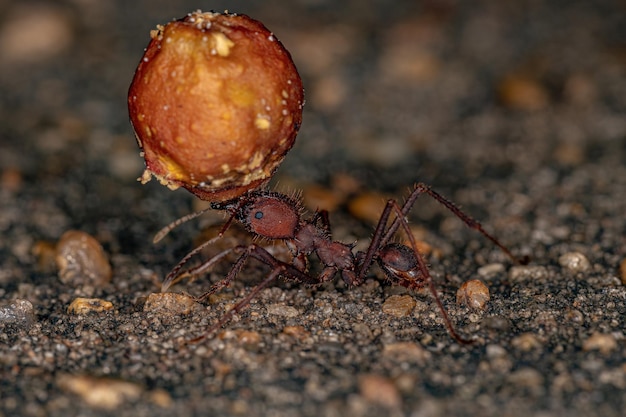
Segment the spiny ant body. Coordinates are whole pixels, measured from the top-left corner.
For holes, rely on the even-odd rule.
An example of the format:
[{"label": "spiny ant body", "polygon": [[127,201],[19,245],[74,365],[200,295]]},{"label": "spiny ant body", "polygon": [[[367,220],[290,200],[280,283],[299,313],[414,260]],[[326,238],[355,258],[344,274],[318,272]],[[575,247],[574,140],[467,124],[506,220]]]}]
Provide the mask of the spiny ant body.
[{"label": "spiny ant body", "polygon": [[[441,312],[448,330],[452,337],[461,343],[471,343],[456,332],[439,297],[425,262],[416,247],[416,243],[407,223],[406,217],[420,195],[425,194],[439,202],[470,227],[476,230],[494,243],[515,262],[524,262],[516,259],[509,250],[494,237],[484,230],[480,224],[464,213],[451,202],[422,183],[418,183],[401,207],[394,199],[388,201],[381,215],[367,251],[354,251],[352,245],[332,240],[327,211],[319,211],[310,220],[303,217],[300,202],[283,194],[267,191],[255,191],[247,193],[236,199],[225,202],[211,204],[211,209],[228,211],[230,217],[216,237],[205,242],[185,256],[167,276],[162,285],[162,291],[167,291],[171,285],[186,276],[194,276],[203,273],[230,253],[239,254],[238,259],[224,279],[214,284],[199,300],[204,299],[230,284],[236,277],[249,258],[256,259],[271,268],[270,274],[202,335],[192,341],[196,342],[202,340],[226,323],[233,315],[242,309],[264,288],[280,277],[310,285],[316,285],[331,280],[338,274],[348,286],[357,286],[362,284],[373,262],[378,264],[390,282],[414,290],[428,286]],[[239,221],[252,235],[266,239],[283,241],[291,252],[292,260],[289,264],[276,258],[261,246],[254,244],[237,246],[223,251],[194,268],[185,271],[181,271],[189,259],[221,237],[233,220]],[[199,212],[176,221],[157,234],[155,241],[159,240],[175,227],[203,213]],[[308,274],[309,256],[314,254],[319,260],[323,268],[318,276]],[[392,242],[392,238],[401,227],[408,237],[410,246]]]}]

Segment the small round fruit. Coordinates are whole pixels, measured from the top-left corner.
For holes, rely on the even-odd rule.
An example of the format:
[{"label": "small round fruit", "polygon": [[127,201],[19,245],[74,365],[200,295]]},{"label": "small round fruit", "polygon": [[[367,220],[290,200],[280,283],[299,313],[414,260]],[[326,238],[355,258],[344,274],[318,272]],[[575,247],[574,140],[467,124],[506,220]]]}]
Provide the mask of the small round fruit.
[{"label": "small round fruit", "polygon": [[233,199],[266,183],[294,143],[302,118],[303,94],[302,82],[289,53],[264,25],[244,15],[198,11],[151,31],[152,38],[137,69],[128,94],[129,114],[147,166],[141,180],[144,184],[153,176],[172,190],[182,186],[203,200],[222,201]]}]

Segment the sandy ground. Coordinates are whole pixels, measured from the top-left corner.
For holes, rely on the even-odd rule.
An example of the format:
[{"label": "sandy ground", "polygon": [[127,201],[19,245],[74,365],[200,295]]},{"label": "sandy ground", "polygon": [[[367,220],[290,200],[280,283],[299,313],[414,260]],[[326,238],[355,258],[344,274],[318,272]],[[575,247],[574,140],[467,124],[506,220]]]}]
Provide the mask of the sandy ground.
[{"label": "sandy ground", "polygon": [[[625,321],[626,307],[626,8],[618,2],[526,2],[517,6],[497,1],[365,1],[224,2],[114,1],[13,2],[0,0],[0,365],[0,416],[167,416],[171,415],[362,416],[619,416],[626,405]],[[162,243],[152,245],[153,233],[175,219],[203,206],[184,191],[172,192],[154,182],[144,186],[135,181],[144,168],[127,117],[126,92],[151,27],[199,8],[244,12],[264,22],[288,46],[303,77],[308,97],[304,122],[296,145],[275,177],[276,188],[292,192],[301,190],[307,208],[328,207],[335,238],[365,248],[384,197],[403,198],[416,180],[426,182],[462,206],[517,254],[532,257],[528,267],[516,266],[491,244],[433,202],[420,198],[409,219],[426,254],[442,300],[458,332],[476,343],[462,346],[448,335],[440,313],[428,292],[411,293],[388,285],[374,267],[362,287],[348,288],[339,281],[315,288],[282,282],[267,289],[219,332],[198,345],[183,342],[200,334],[269,272],[253,262],[233,286],[203,305],[181,296],[170,301],[154,297],[166,272],[223,218],[210,214],[172,232]],[[107,283],[105,263],[85,264],[81,274],[60,273],[55,258],[57,240],[71,229],[81,230],[99,241],[112,266],[112,278]],[[491,300],[480,310],[456,302],[457,289],[469,279],[479,279],[488,286]],[[206,276],[174,286],[175,293],[199,294],[228,271],[228,260]],[[220,245],[245,242],[245,235],[237,232]],[[80,297],[99,301],[70,304]],[[96,245],[86,251],[100,257]]]}]

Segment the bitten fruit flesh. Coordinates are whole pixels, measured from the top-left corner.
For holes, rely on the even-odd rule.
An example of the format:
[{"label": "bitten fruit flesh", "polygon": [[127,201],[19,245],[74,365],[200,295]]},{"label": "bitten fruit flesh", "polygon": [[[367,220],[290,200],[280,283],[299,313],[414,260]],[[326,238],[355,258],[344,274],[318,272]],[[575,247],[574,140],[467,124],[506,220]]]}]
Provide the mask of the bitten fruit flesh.
[{"label": "bitten fruit flesh", "polygon": [[222,201],[236,198],[267,183],[293,144],[302,119],[303,93],[302,82],[289,53],[264,25],[244,15],[198,11],[151,31],[151,40],[137,69],[129,90],[128,101],[130,118],[147,167],[140,180],[145,183],[153,176],[172,190],[182,186],[203,200]]}]

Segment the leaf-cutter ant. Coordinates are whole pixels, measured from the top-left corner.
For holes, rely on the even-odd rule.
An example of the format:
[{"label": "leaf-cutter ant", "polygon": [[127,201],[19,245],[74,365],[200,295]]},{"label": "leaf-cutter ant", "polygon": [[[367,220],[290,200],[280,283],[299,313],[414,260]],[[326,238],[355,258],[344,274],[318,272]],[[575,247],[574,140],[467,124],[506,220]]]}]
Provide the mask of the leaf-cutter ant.
[{"label": "leaf-cutter ant", "polygon": [[[482,228],[481,224],[464,213],[450,201],[423,183],[417,183],[402,206],[396,200],[390,199],[383,210],[367,250],[354,252],[353,245],[332,240],[327,211],[318,211],[310,218],[303,218],[301,201],[277,192],[267,191],[252,191],[232,200],[211,204],[210,209],[227,211],[230,216],[216,237],[206,241],[186,255],[169,273],[162,284],[162,291],[167,292],[168,288],[183,277],[202,274],[229,254],[237,254],[238,258],[225,278],[215,284],[197,300],[203,300],[227,286],[235,279],[248,259],[253,258],[268,266],[271,270],[269,274],[203,334],[190,342],[199,342],[224,325],[236,313],[242,310],[256,295],[279,277],[310,285],[316,285],[331,280],[338,274],[350,286],[362,285],[366,274],[374,262],[378,264],[390,282],[414,291],[427,285],[441,313],[448,331],[455,340],[463,344],[472,343],[457,333],[437,292],[432,278],[408,225],[406,217],[420,195],[425,194],[436,200],[464,222],[469,227],[478,231],[497,246],[516,263],[527,263],[525,259],[519,260],[501,242]],[[184,265],[203,249],[219,240],[234,220],[238,221],[255,237],[284,242],[293,256],[291,263],[281,261],[257,244],[240,245],[224,250],[196,267],[183,271]],[[155,236],[154,241],[158,242],[175,227],[204,213],[207,209],[179,219],[163,229]],[[308,274],[309,257],[314,253],[323,266],[318,276]],[[410,246],[393,242],[392,238],[401,228],[408,237]]]}]

